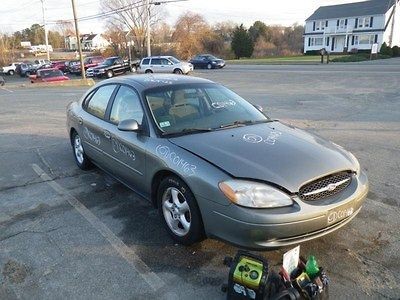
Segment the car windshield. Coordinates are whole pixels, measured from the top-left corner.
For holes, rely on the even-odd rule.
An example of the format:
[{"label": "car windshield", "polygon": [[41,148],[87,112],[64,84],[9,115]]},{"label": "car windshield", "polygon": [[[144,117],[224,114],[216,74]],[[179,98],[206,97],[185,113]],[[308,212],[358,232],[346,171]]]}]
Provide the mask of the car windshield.
[{"label": "car windshield", "polygon": [[63,73],[59,70],[41,70],[38,75],[41,77],[46,78],[52,77],[63,76]]},{"label": "car windshield", "polygon": [[155,122],[163,134],[180,134],[216,130],[237,126],[242,126],[271,121],[270,119],[248,102],[230,90],[220,85],[219,84],[200,84],[168,86],[147,90],[145,96],[148,102],[154,117]]},{"label": "car windshield", "polygon": [[168,57],[169,61],[170,60],[175,64],[180,63],[180,61],[174,57]]},{"label": "car windshield", "polygon": [[117,59],[113,58],[108,58],[110,59],[106,59],[102,64],[108,66],[109,66],[113,65],[115,60]]}]

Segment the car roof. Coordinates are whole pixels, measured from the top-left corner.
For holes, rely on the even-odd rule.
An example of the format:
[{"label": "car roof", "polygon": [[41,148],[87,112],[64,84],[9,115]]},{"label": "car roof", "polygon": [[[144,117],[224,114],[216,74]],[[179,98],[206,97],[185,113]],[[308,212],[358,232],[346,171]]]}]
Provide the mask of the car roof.
[{"label": "car roof", "polygon": [[175,57],[171,55],[165,55],[163,56],[156,56],[144,57],[143,59],[158,58],[166,58]]},{"label": "car roof", "polygon": [[135,86],[140,85],[143,90],[152,88],[156,87],[169,86],[184,84],[212,83],[215,83],[206,79],[184,75],[168,74],[143,74],[141,75],[130,75],[110,80],[106,80],[106,82],[123,83],[129,84]]}]

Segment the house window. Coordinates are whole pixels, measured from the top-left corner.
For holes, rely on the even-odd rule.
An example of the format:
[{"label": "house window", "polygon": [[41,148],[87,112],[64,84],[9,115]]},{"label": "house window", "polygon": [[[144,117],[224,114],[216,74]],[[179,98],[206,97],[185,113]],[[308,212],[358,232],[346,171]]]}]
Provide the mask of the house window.
[{"label": "house window", "polygon": [[345,24],[345,19],[341,19],[339,22],[339,27],[340,29],[344,29],[346,25]]},{"label": "house window", "polygon": [[310,39],[310,46],[322,46],[323,44],[323,38],[313,37],[311,38]]},{"label": "house window", "polygon": [[358,27],[361,28],[369,28],[371,24],[370,23],[371,18],[369,17],[362,17],[364,18],[360,18],[358,22]]},{"label": "house window", "polygon": [[327,22],[323,21],[316,21],[315,24],[315,30],[317,31],[326,29],[325,28],[325,23]]},{"label": "house window", "polygon": [[358,35],[354,36],[354,44],[357,45],[368,45],[373,44],[375,39],[375,35]]}]

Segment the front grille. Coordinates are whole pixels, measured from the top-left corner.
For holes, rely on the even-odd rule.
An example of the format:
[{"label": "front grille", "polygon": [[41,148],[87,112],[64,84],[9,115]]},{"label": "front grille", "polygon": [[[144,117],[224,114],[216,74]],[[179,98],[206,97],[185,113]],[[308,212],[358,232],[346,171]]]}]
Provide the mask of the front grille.
[{"label": "front grille", "polygon": [[309,201],[318,200],[332,196],[342,191],[351,183],[352,175],[351,171],[346,171],[333,174],[316,180],[301,187],[299,192],[299,196],[302,200]]}]

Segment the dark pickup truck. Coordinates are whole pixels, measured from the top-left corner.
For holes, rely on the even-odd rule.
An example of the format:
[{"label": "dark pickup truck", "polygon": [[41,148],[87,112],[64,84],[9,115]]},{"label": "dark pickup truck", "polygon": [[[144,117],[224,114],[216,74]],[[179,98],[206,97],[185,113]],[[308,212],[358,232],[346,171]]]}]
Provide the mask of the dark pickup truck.
[{"label": "dark pickup truck", "polygon": [[110,57],[106,59],[103,63],[91,69],[92,72],[94,77],[105,77],[110,78],[116,75],[123,74],[129,71],[135,71],[136,69],[136,63],[130,63],[129,61],[125,61],[121,58],[116,56],[117,57]]}]

